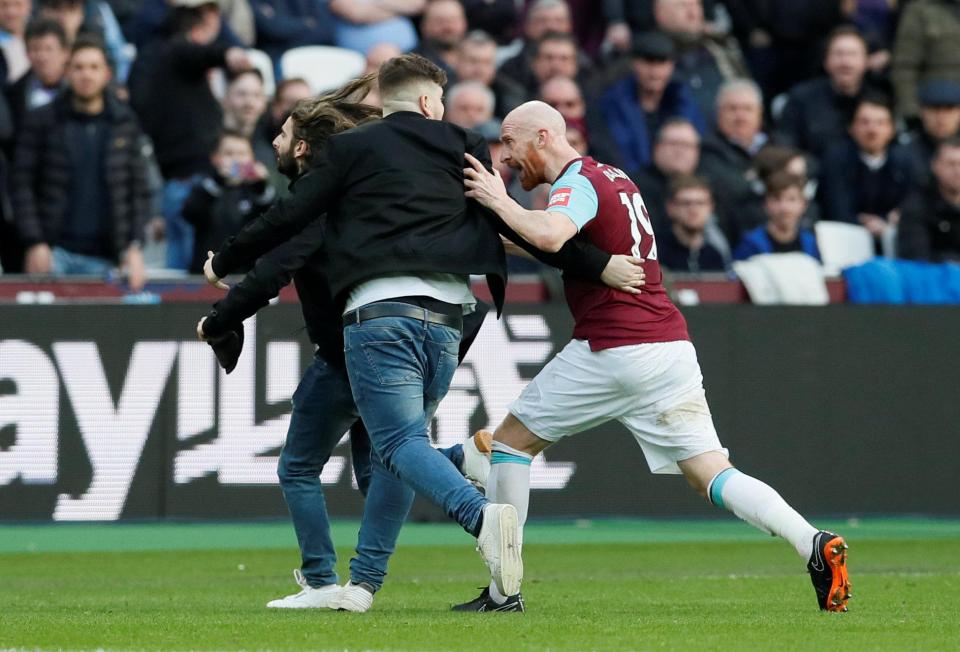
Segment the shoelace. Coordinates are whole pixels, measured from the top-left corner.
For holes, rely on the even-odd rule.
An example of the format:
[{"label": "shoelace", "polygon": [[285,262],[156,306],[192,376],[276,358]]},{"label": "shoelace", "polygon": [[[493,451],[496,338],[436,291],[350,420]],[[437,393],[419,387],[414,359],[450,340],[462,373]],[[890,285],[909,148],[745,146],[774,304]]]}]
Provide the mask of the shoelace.
[{"label": "shoelace", "polygon": [[298,596],[303,595],[309,592],[311,588],[304,577],[300,569],[294,569],[293,573],[295,581],[302,589],[297,595]]}]

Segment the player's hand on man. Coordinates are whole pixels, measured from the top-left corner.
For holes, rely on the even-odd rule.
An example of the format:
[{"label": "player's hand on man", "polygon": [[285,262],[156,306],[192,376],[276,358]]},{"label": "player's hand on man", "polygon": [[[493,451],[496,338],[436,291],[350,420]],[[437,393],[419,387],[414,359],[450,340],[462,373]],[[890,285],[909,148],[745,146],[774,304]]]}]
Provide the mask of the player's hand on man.
[{"label": "player's hand on man", "polygon": [[228,290],[229,286],[223,282],[221,278],[216,275],[213,270],[212,263],[215,254],[211,251],[208,251],[208,256],[203,268],[205,277],[208,283],[220,289]]},{"label": "player's hand on man", "polygon": [[508,199],[506,188],[498,170],[488,171],[478,159],[467,152],[466,157],[468,167],[464,168],[465,185],[467,189],[465,196],[475,199],[487,208],[492,208],[500,201]]},{"label": "player's hand on man", "polygon": [[618,254],[612,255],[600,278],[606,285],[621,291],[636,295],[641,293],[640,288],[645,285],[645,273],[642,266],[644,259]]},{"label": "player's hand on man", "polygon": [[207,318],[206,316],[202,317],[197,324],[196,329],[197,336],[199,341],[203,342],[207,342],[208,338],[205,333],[203,329],[203,325]]}]

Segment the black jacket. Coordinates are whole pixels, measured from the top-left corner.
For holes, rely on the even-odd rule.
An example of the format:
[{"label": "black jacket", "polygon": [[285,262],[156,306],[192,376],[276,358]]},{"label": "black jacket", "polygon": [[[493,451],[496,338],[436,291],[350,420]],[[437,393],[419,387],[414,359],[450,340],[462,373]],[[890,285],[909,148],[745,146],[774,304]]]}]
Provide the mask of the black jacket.
[{"label": "black jacket", "polygon": [[844,96],[835,91],[827,76],[800,83],[790,91],[778,124],[777,133],[782,144],[808,151],[819,158],[830,145],[847,136],[847,127],[858,100],[857,96]]},{"label": "black jacket", "polygon": [[[70,197],[68,193],[70,182],[68,153],[64,146],[66,124],[71,118],[71,95],[66,91],[50,104],[28,114],[18,143],[12,177],[12,204],[24,246],[40,243],[56,244]],[[106,111],[112,126],[105,161],[105,174],[109,182],[110,215],[113,235],[110,248],[118,259],[131,242],[140,238],[148,215],[150,194],[147,178],[147,168],[142,135],[133,112],[125,105],[107,94]]]},{"label": "black jacket", "polygon": [[[338,304],[353,285],[375,277],[398,273],[422,273],[485,274],[499,312],[503,304],[506,275],[505,255],[497,231],[508,231],[502,221],[474,201],[465,199],[462,171],[468,151],[489,167],[489,150],[482,136],[445,122],[426,119],[417,113],[401,112],[330,138],[317,165],[294,184],[292,198],[280,201],[221,248],[213,262],[214,271],[221,277],[267,252],[328,211],[326,237],[330,288]],[[575,269],[588,278],[599,278],[610,256],[592,247],[573,264],[561,262],[583,243],[572,243],[549,263],[568,270]]]},{"label": "black jacket", "polygon": [[229,186],[217,174],[204,178],[193,188],[185,201],[182,211],[184,219],[194,226],[195,232],[193,257],[189,269],[190,273],[202,274],[207,251],[215,250],[229,237],[271,205],[275,195],[275,190],[264,181]]},{"label": "black jacket", "polygon": [[858,148],[850,138],[835,144],[827,149],[822,162],[819,196],[823,219],[835,221],[858,223],[858,215],[862,213],[878,215],[885,218],[890,211],[899,207],[914,185],[914,166],[910,153],[905,146],[894,143],[889,146],[885,164],[879,170],[871,171],[862,160]]},{"label": "black jacket", "polygon": [[130,88],[131,102],[140,117],[144,129],[153,141],[157,159],[165,179],[180,179],[204,172],[209,164],[209,154],[215,148],[223,119],[221,105],[212,94],[208,80],[208,71],[225,65],[226,44],[197,45],[182,36],[176,36],[168,40],[151,45],[140,54],[131,73]]},{"label": "black jacket", "polygon": [[933,262],[960,261],[960,207],[950,203],[943,198],[935,180],[925,188],[915,191],[904,203],[897,235],[897,255],[902,258],[928,261]]}]

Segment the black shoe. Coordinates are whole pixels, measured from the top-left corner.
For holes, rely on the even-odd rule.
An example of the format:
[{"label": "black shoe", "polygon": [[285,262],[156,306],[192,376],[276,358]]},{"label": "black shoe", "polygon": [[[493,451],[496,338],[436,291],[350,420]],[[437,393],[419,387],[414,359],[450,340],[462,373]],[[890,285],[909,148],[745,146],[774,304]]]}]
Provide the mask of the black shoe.
[{"label": "black shoe", "polygon": [[843,537],[828,531],[819,531],[813,538],[813,551],[807,566],[817,597],[818,605],[823,611],[847,612],[847,602],[851,597],[849,580],[846,566],[847,546]]},{"label": "black shoe", "polygon": [[498,604],[490,597],[488,588],[484,588],[479,596],[473,600],[462,604],[456,605],[452,607],[452,611],[465,612],[524,612],[524,604],[521,593],[508,597],[503,604]]}]

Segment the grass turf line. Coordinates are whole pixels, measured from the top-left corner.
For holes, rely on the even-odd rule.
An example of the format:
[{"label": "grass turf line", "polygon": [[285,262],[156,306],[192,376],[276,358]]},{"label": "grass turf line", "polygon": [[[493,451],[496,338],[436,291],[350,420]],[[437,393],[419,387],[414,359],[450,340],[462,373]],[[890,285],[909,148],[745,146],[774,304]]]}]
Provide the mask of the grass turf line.
[{"label": "grass turf line", "polygon": [[[295,591],[289,572],[297,563],[296,550],[252,549],[0,554],[0,648],[195,650],[229,649],[314,650],[487,650],[794,649],[876,650],[881,649],[956,650],[960,645],[960,538],[883,540],[860,537],[851,540],[851,569],[855,598],[847,615],[819,613],[802,563],[787,544],[774,540],[671,542],[553,545],[541,542],[525,545],[527,614],[452,614],[448,605],[474,597],[485,576],[481,561],[466,545],[403,546],[392,560],[389,579],[369,614],[267,611],[263,606],[267,600]],[[342,576],[351,551],[340,548]]]}]

